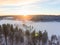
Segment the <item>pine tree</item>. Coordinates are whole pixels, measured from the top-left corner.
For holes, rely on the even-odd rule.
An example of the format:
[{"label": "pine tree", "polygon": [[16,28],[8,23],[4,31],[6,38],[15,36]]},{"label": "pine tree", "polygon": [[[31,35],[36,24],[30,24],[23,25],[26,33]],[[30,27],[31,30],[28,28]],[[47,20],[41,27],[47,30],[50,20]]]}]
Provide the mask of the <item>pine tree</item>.
[{"label": "pine tree", "polygon": [[11,45],[13,45],[14,41],[14,37],[15,33],[13,26],[14,25],[11,25],[10,30],[10,37]]},{"label": "pine tree", "polygon": [[16,25],[15,30],[15,37],[16,45],[18,45],[19,39],[19,35],[20,37],[18,27]]},{"label": "pine tree", "polygon": [[40,30],[38,34],[39,45],[40,45],[40,43],[42,39],[42,32]]},{"label": "pine tree", "polygon": [[48,33],[45,31],[47,30],[45,30],[42,36],[42,39],[43,45],[46,45],[48,38]]},{"label": "pine tree", "polygon": [[1,45],[2,41],[2,31],[3,33],[1,25],[0,26],[0,45]]},{"label": "pine tree", "polygon": [[7,45],[7,41],[8,33],[9,32],[7,28],[8,28],[6,24],[4,24],[2,25],[3,29],[3,33],[5,37],[5,39],[6,45]]},{"label": "pine tree", "polygon": [[32,39],[33,45],[36,45],[36,39],[35,34],[35,30],[31,33],[31,37]]}]

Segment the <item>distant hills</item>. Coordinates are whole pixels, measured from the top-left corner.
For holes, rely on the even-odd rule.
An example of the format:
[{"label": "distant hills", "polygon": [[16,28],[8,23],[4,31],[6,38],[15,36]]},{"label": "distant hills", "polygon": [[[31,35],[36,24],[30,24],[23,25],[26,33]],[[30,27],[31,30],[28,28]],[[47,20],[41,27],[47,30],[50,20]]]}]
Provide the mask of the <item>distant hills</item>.
[{"label": "distant hills", "polygon": [[37,21],[41,21],[45,22],[52,21],[56,21],[60,22],[60,16],[50,15],[35,15],[37,16],[32,16],[34,17],[30,20]]},{"label": "distant hills", "polygon": [[[60,22],[60,15],[27,15],[33,18],[29,19],[32,21],[37,21],[46,22],[55,21]],[[22,15],[17,15],[13,16],[15,15],[12,15],[8,16],[0,16],[0,20],[6,19],[9,20],[21,20]]]}]

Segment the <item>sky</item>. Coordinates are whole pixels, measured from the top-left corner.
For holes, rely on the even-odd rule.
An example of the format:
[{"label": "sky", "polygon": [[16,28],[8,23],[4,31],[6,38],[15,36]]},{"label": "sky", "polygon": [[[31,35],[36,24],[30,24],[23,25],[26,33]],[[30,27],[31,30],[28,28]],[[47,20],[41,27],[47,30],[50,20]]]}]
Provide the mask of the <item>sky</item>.
[{"label": "sky", "polygon": [[60,15],[60,0],[0,0],[0,15],[24,15],[37,14],[42,14],[55,15]]}]

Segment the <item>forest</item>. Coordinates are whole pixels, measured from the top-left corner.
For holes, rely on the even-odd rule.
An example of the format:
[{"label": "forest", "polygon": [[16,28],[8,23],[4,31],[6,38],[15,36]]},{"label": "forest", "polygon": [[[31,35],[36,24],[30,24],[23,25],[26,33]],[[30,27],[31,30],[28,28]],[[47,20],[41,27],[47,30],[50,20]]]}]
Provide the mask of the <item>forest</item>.
[{"label": "forest", "polygon": [[[45,29],[44,32],[40,31],[40,29],[37,33],[35,30],[31,30],[34,28],[32,26],[28,27],[31,29],[29,30],[26,28],[24,29],[26,29],[25,32],[22,28],[18,28],[18,26],[14,26],[13,24],[4,24],[0,25],[0,45],[59,45],[59,43],[58,39],[56,35],[52,35],[50,40],[48,37],[48,33]],[[28,25],[23,24],[23,27],[25,27]],[[32,27],[33,28],[31,28],[31,27]]]}]

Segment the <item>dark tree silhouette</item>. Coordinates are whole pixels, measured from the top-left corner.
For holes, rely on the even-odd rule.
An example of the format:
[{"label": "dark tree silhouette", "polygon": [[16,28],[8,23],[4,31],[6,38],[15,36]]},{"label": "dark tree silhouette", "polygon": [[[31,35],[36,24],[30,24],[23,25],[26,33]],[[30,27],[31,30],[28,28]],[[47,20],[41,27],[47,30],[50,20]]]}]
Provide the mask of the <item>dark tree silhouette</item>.
[{"label": "dark tree silhouette", "polygon": [[[42,32],[40,31],[39,30],[38,37],[39,43],[42,39]],[[38,44],[40,45],[40,43]]]},{"label": "dark tree silhouette", "polygon": [[10,30],[10,35],[11,45],[13,45],[14,41],[14,38],[15,32],[12,24]]},{"label": "dark tree silhouette", "polygon": [[28,45],[30,45],[30,34],[29,30],[26,30],[25,33],[26,36],[28,41],[28,43],[27,41]]},{"label": "dark tree silhouette", "polygon": [[8,33],[9,32],[7,28],[8,28],[6,24],[4,24],[2,25],[3,29],[3,33],[5,37],[5,39],[6,45],[7,45],[7,41]]},{"label": "dark tree silhouette", "polygon": [[55,40],[56,39],[57,41],[57,36],[56,35],[52,35],[51,37],[51,41]]},{"label": "dark tree silhouette", "polygon": [[18,45],[19,39],[19,35],[20,37],[18,27],[16,25],[15,30],[15,37],[16,45]]},{"label": "dark tree silhouette", "polygon": [[0,45],[1,45],[2,39],[2,33],[3,35],[2,31],[3,32],[2,29],[1,24],[0,26]]},{"label": "dark tree silhouette", "polygon": [[53,35],[52,34],[51,39],[52,44],[56,44],[56,45],[58,44],[54,42],[58,40],[56,35]]},{"label": "dark tree silhouette", "polygon": [[35,30],[31,33],[31,37],[32,39],[33,45],[36,45],[36,39],[35,34]]},{"label": "dark tree silhouette", "polygon": [[47,34],[46,29],[43,33],[42,38],[42,43],[43,41],[42,45],[46,45],[48,38],[48,32]]},{"label": "dark tree silhouette", "polygon": [[30,35],[30,34],[29,30],[26,30],[25,33],[28,38]]},{"label": "dark tree silhouette", "polygon": [[24,41],[24,33],[21,28],[20,30],[19,28],[19,37],[20,43],[23,43]]}]

